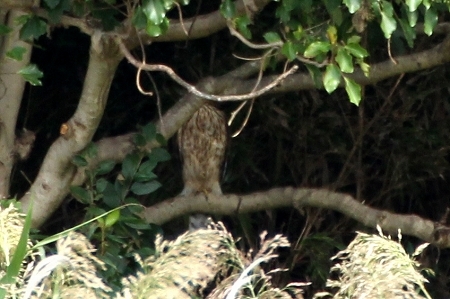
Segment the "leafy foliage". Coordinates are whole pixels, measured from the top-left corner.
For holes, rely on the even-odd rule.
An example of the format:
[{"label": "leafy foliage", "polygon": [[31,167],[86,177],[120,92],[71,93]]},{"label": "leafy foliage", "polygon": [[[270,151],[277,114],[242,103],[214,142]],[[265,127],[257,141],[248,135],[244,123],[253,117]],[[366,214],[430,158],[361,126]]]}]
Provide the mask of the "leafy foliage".
[{"label": "leafy foliage", "polygon": [[[106,216],[84,227],[83,231],[91,241],[99,245],[99,257],[105,262],[107,270],[104,276],[110,281],[114,281],[119,286],[120,277],[130,271],[129,264],[134,254],[138,254],[145,258],[152,253],[154,237],[159,228],[145,222],[140,215],[142,209],[137,196],[145,196],[157,190],[161,185],[156,179],[158,178],[153,171],[158,163],[169,160],[170,156],[164,148],[155,148],[148,154],[139,150],[126,156],[114,182],[108,181],[104,176],[113,171],[116,165],[113,161],[104,161],[100,163],[92,170],[87,169],[86,173],[89,178],[86,187],[72,186],[71,191],[73,196],[79,201],[87,206],[85,220],[95,218],[109,210],[114,210]],[[150,123],[143,127],[135,137],[138,146],[142,146],[155,140],[157,135],[155,126]],[[73,158],[73,163],[80,167],[88,167],[91,159],[96,156],[96,147],[92,143],[83,153]]]}]

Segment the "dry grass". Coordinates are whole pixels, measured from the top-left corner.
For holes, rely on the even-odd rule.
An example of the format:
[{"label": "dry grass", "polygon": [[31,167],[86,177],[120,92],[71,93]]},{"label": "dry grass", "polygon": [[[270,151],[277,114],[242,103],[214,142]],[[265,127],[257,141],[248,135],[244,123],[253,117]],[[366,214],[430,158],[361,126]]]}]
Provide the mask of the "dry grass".
[{"label": "dry grass", "polygon": [[[346,250],[339,252],[333,259],[341,261],[333,267],[331,271],[339,274],[339,280],[329,280],[326,286],[340,289],[333,298],[349,298],[360,299],[364,298],[368,299],[377,298],[425,298],[418,293],[420,290],[426,298],[431,299],[424,286],[427,281],[418,270],[419,264],[410,257],[405,251],[400,242],[396,242],[383,235],[379,228],[380,235],[371,235],[359,232],[355,238],[349,245]],[[414,256],[419,254],[428,244],[419,247],[415,252]],[[401,240],[401,235],[399,232],[399,240]]]}]

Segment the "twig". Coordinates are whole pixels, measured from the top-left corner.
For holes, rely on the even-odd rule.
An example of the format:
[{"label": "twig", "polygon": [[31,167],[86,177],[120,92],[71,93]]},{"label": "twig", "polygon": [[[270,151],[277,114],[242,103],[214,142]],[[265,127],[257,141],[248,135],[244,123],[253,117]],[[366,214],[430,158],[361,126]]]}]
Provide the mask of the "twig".
[{"label": "twig", "polygon": [[238,101],[245,100],[253,98],[260,96],[265,93],[277,86],[280,82],[288,76],[294,73],[298,68],[298,66],[294,65],[287,71],[283,73],[270,83],[265,86],[265,87],[253,92],[241,95],[221,96],[208,94],[200,91],[190,84],[185,81],[174,72],[173,69],[165,65],[159,64],[148,64],[141,62],[134,58],[125,45],[121,40],[118,40],[119,47],[122,53],[127,59],[129,62],[138,68],[149,71],[159,71],[167,73],[173,80],[179,84],[184,87],[191,93],[197,96],[205,99],[210,100],[221,102],[228,101]]},{"label": "twig", "polygon": [[251,42],[248,40],[243,36],[235,29],[233,27],[230,22],[228,20],[227,25],[231,34],[232,35],[236,37],[243,43],[249,47],[255,49],[267,49],[277,47],[282,47],[284,42],[280,41],[266,44],[255,44]]}]

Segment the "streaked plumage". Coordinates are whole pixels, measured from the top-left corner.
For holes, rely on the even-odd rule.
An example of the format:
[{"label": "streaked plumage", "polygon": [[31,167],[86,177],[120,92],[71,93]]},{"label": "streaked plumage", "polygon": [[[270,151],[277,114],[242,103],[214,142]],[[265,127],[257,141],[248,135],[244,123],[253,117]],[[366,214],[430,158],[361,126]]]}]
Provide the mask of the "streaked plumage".
[{"label": "streaked plumage", "polygon": [[[200,193],[222,195],[220,184],[221,168],[225,155],[227,140],[227,134],[226,119],[224,113],[215,107],[209,104],[205,104],[179,129],[177,138],[179,147],[183,161],[183,174],[184,188],[181,194],[185,196],[194,195]],[[204,215],[199,214],[190,217],[190,229],[193,230],[207,226],[209,219]]]}]

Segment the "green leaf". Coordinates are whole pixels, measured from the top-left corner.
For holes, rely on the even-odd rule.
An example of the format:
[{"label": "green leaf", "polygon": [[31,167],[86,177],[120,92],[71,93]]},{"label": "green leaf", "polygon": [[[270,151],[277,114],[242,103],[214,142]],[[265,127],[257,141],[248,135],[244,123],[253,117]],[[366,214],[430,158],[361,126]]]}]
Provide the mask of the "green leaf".
[{"label": "green leaf", "polygon": [[19,70],[18,74],[19,74],[23,77],[25,81],[29,82],[31,85],[36,86],[42,86],[42,83],[39,79],[43,77],[43,74],[35,64],[30,64],[20,70]]},{"label": "green leaf", "polygon": [[103,202],[109,207],[113,208],[118,207],[121,203],[121,198],[117,192],[115,187],[112,183],[108,182],[107,182],[103,192]]},{"label": "green leaf", "polygon": [[416,33],[414,29],[411,27],[407,21],[403,19],[399,19],[398,21],[399,21],[401,27],[405,38],[410,48],[413,48],[414,44],[414,41],[416,37]]},{"label": "green leaf", "polygon": [[105,219],[104,223],[104,227],[107,228],[113,226],[120,218],[120,210],[113,210],[112,212],[107,215],[104,219]]},{"label": "green leaf", "polygon": [[146,140],[144,136],[142,135],[144,134],[136,133],[133,137],[133,141],[136,146],[141,147],[145,146],[146,144]]},{"label": "green leaf", "polygon": [[231,19],[235,17],[236,13],[236,10],[234,1],[230,0],[225,0],[221,3],[220,7],[220,11],[223,16],[227,19]]},{"label": "green leaf", "polygon": [[167,29],[168,28],[168,24],[169,22],[167,18],[165,18],[163,22],[159,25],[156,25],[149,21],[147,23],[146,31],[150,36],[155,37],[162,35]]},{"label": "green leaf", "polygon": [[345,45],[345,49],[352,55],[357,58],[363,58],[368,56],[369,55],[366,49],[364,49],[361,45],[353,43],[348,43],[350,44]]},{"label": "green leaf", "polygon": [[156,136],[156,140],[161,146],[165,146],[167,145],[167,141],[164,137],[163,135],[158,133]]},{"label": "green leaf", "polygon": [[339,25],[341,24],[343,19],[342,16],[342,11],[340,7],[343,1],[339,0],[323,0],[323,2],[327,11],[331,17],[331,18],[334,23],[334,24]]},{"label": "green leaf", "polygon": [[142,133],[145,138],[146,142],[150,142],[154,140],[156,138],[157,130],[156,126],[153,123],[149,123],[142,127]]},{"label": "green leaf", "polygon": [[[155,25],[160,25],[163,21],[166,15],[166,10],[164,6],[164,2],[161,0],[143,0],[142,3],[142,8],[144,13],[147,17],[147,19],[151,22],[147,22]],[[147,23],[147,31],[148,29],[149,23],[148,25]],[[155,36],[157,35],[153,35],[151,36]]]},{"label": "green leaf", "polygon": [[7,57],[17,61],[22,61],[23,57],[27,50],[23,47],[17,46],[7,52],[6,55]]},{"label": "green leaf", "polygon": [[306,49],[303,55],[307,58],[313,58],[320,54],[327,53],[331,48],[330,42],[326,41],[318,41],[311,43]]},{"label": "green leaf", "polygon": [[104,178],[101,178],[97,180],[95,184],[96,190],[99,193],[103,193],[105,190],[109,182]]},{"label": "green leaf", "polygon": [[169,153],[166,149],[162,148],[154,148],[149,155],[148,154],[149,159],[154,160],[157,162],[163,162],[167,161],[171,159],[171,157]]},{"label": "green leaf", "polygon": [[92,142],[91,142],[84,148],[83,152],[82,152],[85,157],[92,158],[96,156],[98,152],[98,149],[96,144]]},{"label": "green leaf", "polygon": [[424,31],[428,36],[432,35],[434,29],[437,23],[438,18],[436,9],[433,7],[431,7],[425,11],[424,22]]},{"label": "green leaf", "polygon": [[106,160],[99,163],[100,164],[96,167],[96,171],[95,171],[97,175],[103,175],[111,172],[113,168],[114,168],[116,164],[114,161],[110,160]]},{"label": "green leaf", "polygon": [[131,153],[126,156],[122,164],[122,174],[126,180],[131,181],[133,178],[138,168],[141,161],[141,157],[136,153]]},{"label": "green leaf", "polygon": [[141,164],[140,168],[139,169],[134,177],[135,181],[141,182],[146,181],[152,180],[158,177],[156,175],[153,171],[157,164],[157,160],[148,160]]},{"label": "green leaf", "polygon": [[322,74],[321,70],[317,67],[313,65],[305,64],[307,65],[305,65],[308,70],[310,74],[313,79],[315,86],[318,88],[322,87]]},{"label": "green leaf", "polygon": [[3,24],[0,24],[0,36],[3,35],[5,35],[11,32],[12,30],[11,28]]},{"label": "green leaf", "polygon": [[389,39],[395,30],[397,26],[397,24],[395,18],[391,15],[385,13],[385,11],[381,11],[382,20],[381,23],[381,28],[383,32],[386,39]]},{"label": "green leaf", "polygon": [[53,9],[59,4],[60,0],[44,0],[44,3],[51,9]]},{"label": "green leaf", "polygon": [[412,12],[409,12],[411,11],[405,9],[405,13],[408,20],[409,24],[411,27],[415,27],[417,23],[418,17],[419,14],[417,10]]},{"label": "green leaf", "polygon": [[406,3],[408,7],[410,12],[412,12],[416,11],[418,7],[422,2],[422,0],[406,0]]},{"label": "green leaf", "polygon": [[32,17],[28,18],[26,22],[22,27],[19,34],[21,40],[31,40],[39,38],[40,36],[45,34],[46,32],[47,25],[45,21],[38,17],[34,15]]},{"label": "green leaf", "polygon": [[366,63],[362,60],[358,60],[360,61],[357,61],[358,65],[360,65],[360,67],[366,77],[369,77],[370,67],[370,65]]},{"label": "green leaf", "polygon": [[142,29],[146,28],[147,24],[147,18],[143,11],[142,7],[140,6],[138,6],[134,12],[134,14],[132,18],[132,24],[138,29]]},{"label": "green leaf", "polygon": [[293,61],[297,56],[296,50],[293,43],[291,41],[287,41],[289,42],[284,43],[282,47],[281,52],[284,56],[288,58],[289,61]]},{"label": "green leaf", "polygon": [[342,72],[348,73],[352,73],[354,69],[353,66],[353,61],[352,57],[345,48],[341,47],[340,47],[337,52],[335,59],[337,62]]},{"label": "green leaf", "polygon": [[252,23],[251,22],[248,16],[246,15],[239,17],[234,20],[236,25],[237,30],[247,39],[251,39],[252,37],[251,31],[249,30],[248,25]]},{"label": "green leaf", "polygon": [[279,34],[275,32],[271,31],[272,32],[268,32],[263,35],[264,39],[269,43],[273,43],[280,42],[281,40],[281,38]]},{"label": "green leaf", "polygon": [[85,188],[78,186],[71,186],[70,189],[70,191],[73,197],[75,198],[80,202],[84,204],[90,204],[91,202],[91,198],[90,194]]},{"label": "green leaf", "polygon": [[344,77],[345,84],[345,88],[350,100],[350,102],[358,106],[361,100],[361,86],[358,84],[353,80],[349,78]]},{"label": "green leaf", "polygon": [[323,83],[326,91],[329,93],[333,92],[339,85],[340,83],[341,78],[341,74],[338,67],[333,64],[331,64],[327,66],[323,79]]},{"label": "green leaf", "polygon": [[51,236],[44,239],[36,243],[32,248],[32,250],[36,250],[36,249],[56,241],[61,238],[67,236],[70,232],[78,230],[84,226],[97,221],[99,219],[103,218],[116,210],[119,210],[127,207],[136,205],[137,204],[127,204],[122,206],[121,206],[109,211],[95,217],[91,219],[64,231]]},{"label": "green leaf", "polygon": [[78,167],[84,167],[88,165],[88,163],[86,159],[82,156],[81,155],[77,155],[72,158],[72,163]]},{"label": "green leaf", "polygon": [[72,9],[71,5],[72,5],[73,0],[60,0],[54,1],[56,0],[52,0],[50,1],[59,2],[53,7],[49,7],[51,6],[47,4],[48,8],[47,9],[49,19],[51,23],[55,24],[60,22],[61,17],[65,11],[71,11]]},{"label": "green leaf", "polygon": [[[14,254],[4,276],[0,280],[0,285],[11,284],[15,282],[15,278],[19,275],[22,265],[24,259],[27,254],[28,248],[29,233],[31,228],[32,217],[32,213],[33,201],[31,204],[27,212],[19,241],[17,244]],[[0,287],[0,297],[3,298],[6,296],[6,290]]]},{"label": "green leaf", "polygon": [[361,0],[343,0],[343,2],[347,7],[348,8],[350,13],[352,14],[354,13],[360,8],[361,4]]},{"label": "green leaf", "polygon": [[146,195],[151,193],[161,187],[161,185],[159,182],[155,181],[149,181],[151,182],[139,183],[141,182],[136,182],[132,185],[130,190],[135,194],[138,195]]}]

